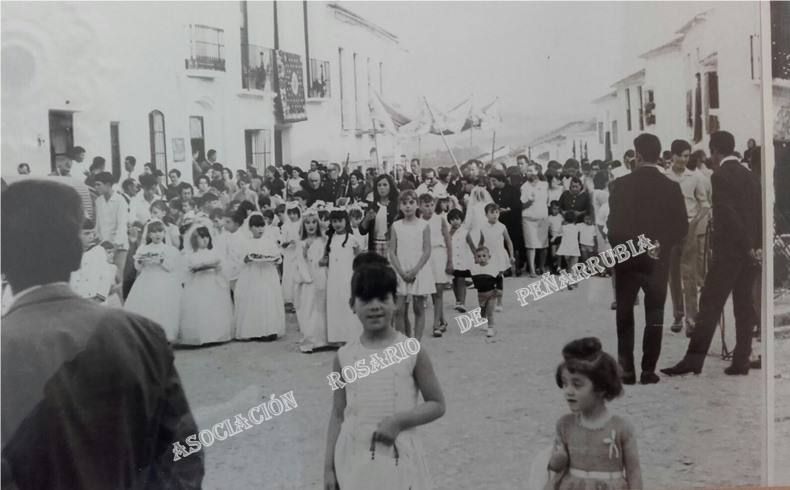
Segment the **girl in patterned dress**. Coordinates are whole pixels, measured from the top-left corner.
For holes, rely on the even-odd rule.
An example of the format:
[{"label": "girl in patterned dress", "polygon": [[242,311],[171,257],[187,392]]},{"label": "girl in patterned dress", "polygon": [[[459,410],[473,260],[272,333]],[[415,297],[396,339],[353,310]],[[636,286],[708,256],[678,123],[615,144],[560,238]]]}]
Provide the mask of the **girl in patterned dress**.
[{"label": "girl in patterned dress", "polygon": [[633,427],[627,420],[609,413],[605,403],[621,395],[623,390],[617,362],[608,354],[602,351],[600,340],[590,337],[569,342],[563,349],[564,362],[559,365],[556,372],[556,383],[563,390],[571,412],[557,420],[554,448],[549,463],[549,470],[558,473],[545,488],[564,490],[618,490],[643,489],[636,437]]},{"label": "girl in patterned dress", "polygon": [[[395,273],[388,265],[373,262],[359,265],[351,280],[352,307],[363,327],[362,335],[340,348],[333,364],[335,373],[342,373],[343,381],[336,381],[327,439],[325,467],[325,488],[340,488],[344,490],[366,490],[374,487],[380,490],[424,490],[432,488],[418,427],[441,417],[445,410],[444,397],[427,352],[415,339],[408,339],[391,327],[398,281]],[[415,345],[405,358],[394,352],[399,342]],[[357,368],[362,362],[368,365]]]}]

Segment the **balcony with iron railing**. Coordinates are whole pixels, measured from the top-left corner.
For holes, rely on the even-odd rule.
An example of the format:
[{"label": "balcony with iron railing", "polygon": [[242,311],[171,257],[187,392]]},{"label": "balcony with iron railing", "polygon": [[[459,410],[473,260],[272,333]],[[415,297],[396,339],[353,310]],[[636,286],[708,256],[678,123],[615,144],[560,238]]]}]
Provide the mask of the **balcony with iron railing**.
[{"label": "balcony with iron railing", "polygon": [[221,29],[203,25],[194,24],[189,26],[190,44],[190,57],[185,60],[185,68],[189,70],[198,70],[225,71],[224,42],[224,31]]},{"label": "balcony with iron railing", "polygon": [[242,88],[246,90],[271,92],[273,89],[273,68],[274,52],[272,49],[252,44],[241,44]]}]

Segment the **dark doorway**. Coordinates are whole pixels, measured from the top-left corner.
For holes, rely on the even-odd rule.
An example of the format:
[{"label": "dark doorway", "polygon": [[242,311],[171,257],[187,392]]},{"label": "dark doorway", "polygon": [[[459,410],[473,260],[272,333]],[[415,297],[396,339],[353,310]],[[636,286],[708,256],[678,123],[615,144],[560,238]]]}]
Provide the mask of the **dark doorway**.
[{"label": "dark doorway", "polygon": [[199,116],[190,116],[189,120],[190,128],[190,140],[192,156],[195,152],[199,152],[197,159],[197,161],[201,161],[205,159],[205,143],[204,124],[203,117]]},{"label": "dark doorway", "polygon": [[55,164],[56,160],[64,158],[69,158],[69,154],[74,145],[73,126],[73,112],[49,110],[49,132],[51,163],[51,170],[55,170]]},{"label": "dark doorway", "polygon": [[280,166],[284,164],[282,156],[282,130],[275,128],[274,133],[274,157],[275,165]]}]

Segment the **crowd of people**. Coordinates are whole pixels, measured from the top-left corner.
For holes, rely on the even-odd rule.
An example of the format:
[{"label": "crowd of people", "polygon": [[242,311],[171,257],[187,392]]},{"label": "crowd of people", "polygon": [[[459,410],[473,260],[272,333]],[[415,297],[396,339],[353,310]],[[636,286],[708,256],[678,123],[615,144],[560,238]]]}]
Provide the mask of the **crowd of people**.
[{"label": "crowd of people", "polygon": [[[194,345],[253,338],[274,340],[285,334],[286,312],[295,313],[303,337],[302,352],[336,346],[359,334],[359,325],[347,303],[351,260],[363,250],[374,251],[390,260],[399,277],[398,329],[421,339],[429,298],[433,305],[433,318],[428,321],[435,337],[445,333],[444,292],[452,289],[455,311],[466,312],[468,286],[474,286],[488,323],[486,335],[494,336],[495,312],[502,310],[504,277],[572,271],[574,265],[606,249],[612,239],[607,224],[614,181],[636,170],[637,153],[629,149],[620,161],[549,161],[545,166],[519,154],[514,165],[471,160],[458,167],[422,168],[417,157],[408,161],[405,154],[388,174],[378,168],[311,162],[307,171],[295,166],[266,167],[262,175],[253,167],[236,171],[218,162],[216,150],[209,150],[205,160],[195,153],[189,183],[176,168],[165,174],[147,162],[138,176],[134,156],[124,158],[124,179],[107,172],[105,159],[98,156],[86,167],[86,150],[76,146],[68,158],[59,159],[53,175],[77,177],[95,192],[95,216],[85,222],[83,267],[72,276],[72,285],[81,295],[147,314],[162,325],[172,343]],[[698,293],[704,278],[706,240],[711,214],[713,160],[681,139],[654,160],[662,174],[679,184],[685,205],[688,236],[672,237],[672,247],[667,247],[667,273],[674,311],[673,331],[692,334],[696,323]],[[759,150],[751,139],[743,156],[733,153],[746,168],[759,167]],[[619,303],[613,269],[602,275],[612,277],[613,311]],[[659,221],[666,220],[662,205],[658,205]],[[626,324],[628,313],[617,311]],[[20,164],[20,174],[30,168]]]},{"label": "crowd of people", "polygon": [[[494,336],[495,312],[502,311],[504,277],[571,272],[577,261],[646,234],[658,249],[614,265],[613,283],[618,341],[616,361],[594,337],[568,343],[555,376],[572,413],[558,420],[556,442],[547,462],[557,488],[579,488],[607,481],[605,488],[641,488],[641,472],[634,430],[626,420],[608,413],[605,403],[622,393],[622,384],[635,384],[634,305],[642,289],[646,315],[640,383],[656,384],[667,290],[673,288],[674,331],[685,329],[691,339],[685,358],[663,372],[670,376],[700,372],[725,301],[733,294],[737,341],[728,375],[747,374],[757,318],[753,293],[761,252],[759,149],[751,149],[748,163],[736,154],[733,135],[721,130],[710,136],[710,159],[677,139],[663,156],[657,136],[639,135],[621,162],[551,161],[544,167],[520,154],[515,165],[469,161],[459,168],[421,169],[419,159],[396,165],[391,174],[312,162],[309,171],[288,167],[234,172],[217,162],[194,168],[193,183],[182,182],[179,170],[170,170],[168,186],[150,164],[136,180],[128,176],[119,184],[98,159],[78,177],[95,192],[95,208],[85,220],[76,193],[51,181],[14,184],[3,193],[3,270],[13,289],[3,350],[21,367],[25,358],[50,366],[14,374],[34,387],[46,382],[58,388],[47,393],[44,402],[61,404],[71,396],[67,368],[104,386],[118,380],[119,363],[130,363],[119,386],[140,386],[168,417],[161,420],[125,420],[158,441],[155,454],[167,453],[166,444],[196,430],[166,344],[201,345],[240,339],[276,340],[284,335],[287,312],[296,313],[303,352],[340,347],[333,369],[338,372],[374,350],[423,334],[427,299],[433,300],[433,335],[440,338],[446,330],[442,293],[452,287],[456,311],[467,311],[466,290],[473,285],[488,323],[486,336]],[[325,473],[327,488],[361,488],[385,469],[379,464],[359,464],[380,443],[404,463],[399,488],[428,488],[427,460],[412,429],[444,415],[444,397],[426,352],[422,352],[363,386],[355,382],[335,392],[328,439]],[[24,446],[45,426],[46,409],[34,410],[34,398],[14,404],[13,430],[4,442],[3,460],[18,482],[37,478],[28,459],[35,454],[35,465],[50,465],[54,457]],[[194,485],[202,476],[202,458],[193,458],[188,466],[162,465],[162,457],[131,453],[132,446],[111,442],[109,433],[96,447],[113,447],[112,457],[150,470],[152,477]],[[62,313],[65,327],[49,326],[52,335],[72,338],[44,360],[28,340],[25,326]],[[74,478],[110,482],[119,477],[109,468],[104,472],[73,470]],[[609,434],[606,447],[588,447],[579,431]],[[59,206],[54,211],[35,201],[43,191]],[[127,325],[122,336],[108,335],[112,322]],[[140,315],[126,315],[95,303],[115,304]],[[83,447],[85,461],[101,461],[102,455]],[[4,401],[19,395],[6,390],[8,369],[4,369]],[[68,176],[75,166],[61,164],[57,175]],[[97,365],[105,366],[106,378],[94,378]],[[39,238],[46,232],[59,239],[57,245]],[[95,407],[84,405],[75,413],[91,415]],[[131,174],[135,161],[128,156],[126,170]],[[397,417],[382,407],[400,407]]]}]

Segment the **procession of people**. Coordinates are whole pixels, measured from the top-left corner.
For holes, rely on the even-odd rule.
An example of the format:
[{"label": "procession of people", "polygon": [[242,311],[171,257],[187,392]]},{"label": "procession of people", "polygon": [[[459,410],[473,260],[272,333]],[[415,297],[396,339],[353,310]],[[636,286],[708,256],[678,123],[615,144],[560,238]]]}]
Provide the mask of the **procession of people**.
[{"label": "procession of people", "polygon": [[[172,405],[180,434],[196,432],[166,345],[211,347],[234,340],[281,341],[289,323],[299,325],[301,353],[340,349],[334,366],[338,372],[365,353],[410,338],[447,336],[450,316],[481,307],[488,339],[504,326],[495,314],[512,305],[509,285],[518,277],[576,273],[576,263],[645,234],[657,249],[606,269],[599,277],[611,277],[618,344],[605,350],[598,339],[581,339],[563,349],[556,381],[585,430],[617,432],[610,444],[619,456],[614,460],[580,444],[572,418],[557,421],[557,437],[548,465],[559,488],[580,488],[588,482],[606,481],[605,488],[642,488],[635,429],[625,419],[609,414],[605,404],[638,380],[634,357],[635,307],[642,290],[645,315],[640,384],[657,384],[668,288],[672,291],[673,333],[685,329],[690,341],[687,355],[678,365],[660,370],[669,376],[700,372],[726,298],[732,293],[735,310],[736,345],[727,375],[745,375],[756,365],[751,358],[752,337],[758,332],[759,306],[751,293],[759,270],[761,234],[757,147],[744,160],[735,152],[734,136],[723,130],[711,135],[708,159],[682,140],[671,141],[669,162],[661,158],[662,143],[654,134],[640,134],[621,162],[575,160],[542,164],[519,154],[514,162],[469,160],[459,167],[422,168],[419,159],[402,157],[389,173],[373,162],[368,167],[311,161],[308,169],[289,165],[235,170],[218,162],[215,150],[205,165],[195,162],[191,184],[175,169],[167,174],[147,163],[138,178],[132,177],[137,160],[129,155],[122,181],[105,170],[103,158],[96,156],[88,169],[78,165],[88,152],[79,147],[56,168],[58,177],[73,177],[92,189],[96,205],[82,214],[77,196],[63,185],[26,179],[3,189],[3,272],[10,285],[4,293],[3,378],[3,477],[21,482],[36,478],[23,458],[32,453],[35,464],[65,465],[84,482],[99,481],[110,486],[130,468],[148,468],[165,479],[185,476],[183,463],[156,463],[157,453],[132,463],[131,449],[105,439],[100,444],[117,448],[111,454],[135,466],[94,474],[69,459],[67,446],[48,456],[27,445],[32,437],[50,437],[73,430],[76,419],[44,424],[49,412],[36,409],[37,390],[53,375],[63,393],[45,395],[45,406],[78,389],[92,400],[102,400],[101,376],[90,390],[82,385],[99,365],[86,358],[74,387],[58,376],[70,356],[98,356],[94,342],[119,350],[111,365],[120,370],[127,362],[142,370],[151,361],[173,387],[150,396]],[[430,488],[426,459],[413,429],[444,414],[444,397],[427,355],[422,353],[385,378],[337,390],[330,427],[326,467],[327,488],[364,488],[366,470],[360,459],[367,448],[357,443],[361,420],[385,419],[374,431],[374,441],[398,448],[405,465],[398,488]],[[65,312],[72,323],[88,315],[79,340],[53,358],[33,348],[25,326]],[[42,369],[22,391],[17,386],[20,367],[7,356],[27,356]],[[115,420],[154,433],[167,422],[167,437],[178,441],[173,420]],[[199,485],[203,461],[191,458],[191,483]],[[381,399],[400,407],[398,415],[382,413]],[[107,338],[109,324],[126,330],[119,339]],[[49,233],[68,248],[57,247],[37,237]],[[32,411],[43,426],[29,426],[26,412]],[[88,451],[79,454],[97,463],[104,456]],[[128,379],[151,391],[150,379]],[[467,289],[477,289],[477,301],[467,301]],[[51,199],[52,210],[41,205],[43,192]],[[141,347],[114,345],[123,337]],[[6,406],[16,410],[8,426]],[[405,377],[414,381],[391,389]],[[84,438],[95,431],[82,427]],[[63,335],[60,329],[42,335]]]}]

